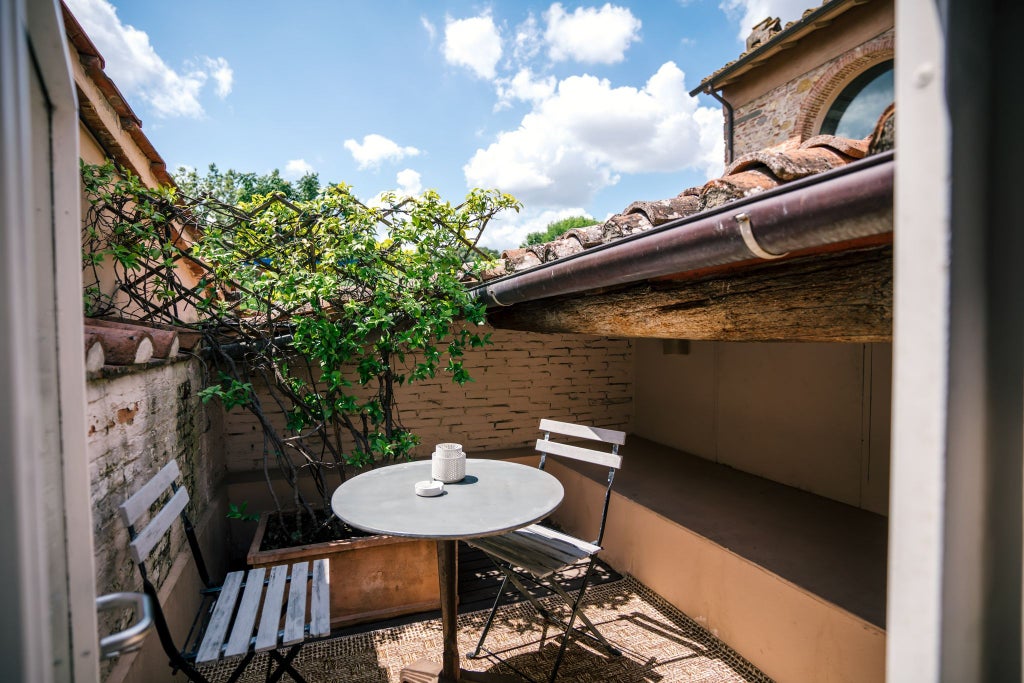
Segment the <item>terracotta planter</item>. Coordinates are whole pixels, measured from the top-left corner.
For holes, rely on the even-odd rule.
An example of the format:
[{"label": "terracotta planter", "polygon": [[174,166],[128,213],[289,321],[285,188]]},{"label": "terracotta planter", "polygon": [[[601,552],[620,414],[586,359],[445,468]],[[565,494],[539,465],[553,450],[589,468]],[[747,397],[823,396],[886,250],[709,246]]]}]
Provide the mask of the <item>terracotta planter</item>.
[{"label": "terracotta planter", "polygon": [[266,551],[259,551],[270,515],[264,513],[261,518],[247,557],[248,563],[255,568],[290,562],[326,558],[330,560],[331,628],[387,619],[401,615],[439,609],[438,566],[435,545],[433,541],[385,536],[375,536],[305,545]]}]

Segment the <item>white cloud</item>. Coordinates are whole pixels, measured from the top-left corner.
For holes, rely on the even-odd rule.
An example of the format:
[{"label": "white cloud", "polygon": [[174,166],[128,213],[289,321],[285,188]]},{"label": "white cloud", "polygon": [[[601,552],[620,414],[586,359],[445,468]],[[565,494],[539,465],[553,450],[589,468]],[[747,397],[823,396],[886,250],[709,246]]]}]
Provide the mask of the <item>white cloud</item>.
[{"label": "white cloud", "polygon": [[549,56],[555,61],[573,60],[585,63],[611,64],[623,61],[626,51],[632,42],[639,40],[640,20],[635,17],[628,8],[615,6],[607,3],[600,8],[578,8],[571,14],[566,13],[561,4],[556,2],[545,13],[547,28],[545,32]]},{"label": "white cloud", "polygon": [[445,40],[443,48],[446,61],[451,64],[467,67],[480,77],[491,79],[495,77],[495,68],[502,55],[501,36],[492,18],[488,13],[480,16],[457,20],[447,19],[445,29]]},{"label": "white cloud", "polygon": [[431,44],[436,38],[437,30],[433,23],[426,17],[421,15],[420,20],[423,27],[427,33]]},{"label": "white cloud", "polygon": [[738,31],[737,36],[741,41],[745,41],[754,26],[764,19],[770,17],[779,17],[784,26],[786,22],[800,19],[804,10],[814,7],[817,3],[806,0],[722,0],[719,6],[731,20],[738,21]]},{"label": "white cloud", "polygon": [[520,64],[525,63],[533,59],[539,54],[543,41],[536,18],[531,11],[525,21],[517,26],[513,43],[513,59],[515,63]]},{"label": "white cloud", "polygon": [[233,80],[233,70],[228,63],[226,59],[219,57],[217,59],[206,57],[204,62],[211,78],[215,81],[217,96],[223,99],[232,92]]},{"label": "white cloud", "polygon": [[721,115],[717,108],[699,107],[696,99],[688,96],[683,73],[673,62],[667,62],[640,88],[612,86],[609,81],[591,76],[572,76],[560,82],[555,93],[535,104],[516,130],[502,132],[490,146],[478,150],[463,168],[469,186],[495,187],[512,194],[529,206],[557,207],[586,205],[598,190],[616,183],[621,173],[668,172],[691,168],[700,169],[711,175],[720,171],[722,154]]},{"label": "white cloud", "polygon": [[422,191],[421,174],[414,170],[407,168],[397,173],[396,178],[398,194],[412,196],[419,195]]},{"label": "white cloud", "polygon": [[406,157],[420,155],[420,150],[411,146],[402,147],[390,139],[378,134],[369,134],[363,137],[362,144],[353,139],[344,140],[344,147],[350,151],[360,170],[368,168],[377,168],[384,160],[396,162]]},{"label": "white cloud", "polygon": [[536,77],[530,69],[525,68],[518,71],[515,76],[510,79],[497,79],[495,83],[499,100],[495,105],[495,111],[509,107],[514,100],[536,102],[544,100],[552,96],[557,86],[557,79],[553,76],[542,78]]},{"label": "white cloud", "polygon": [[179,73],[167,65],[152,46],[147,33],[122,23],[113,6],[105,0],[69,0],[69,6],[105,59],[107,73],[126,95],[138,97],[152,107],[153,114],[159,117],[202,117],[205,112],[199,98],[207,80],[213,79],[217,95],[223,98],[231,92],[233,73],[226,59],[204,57],[196,60],[187,72]]},{"label": "white cloud", "polygon": [[300,159],[289,160],[285,165],[283,176],[288,179],[297,179],[309,173],[315,173],[315,168],[305,160],[300,158]]},{"label": "white cloud", "polygon": [[574,216],[589,215],[582,207],[567,207],[559,209],[548,209],[540,210],[525,208],[519,213],[508,211],[504,212],[491,221],[487,226],[480,241],[481,245],[500,250],[513,248],[517,247],[524,242],[528,233],[545,230],[550,223]]}]

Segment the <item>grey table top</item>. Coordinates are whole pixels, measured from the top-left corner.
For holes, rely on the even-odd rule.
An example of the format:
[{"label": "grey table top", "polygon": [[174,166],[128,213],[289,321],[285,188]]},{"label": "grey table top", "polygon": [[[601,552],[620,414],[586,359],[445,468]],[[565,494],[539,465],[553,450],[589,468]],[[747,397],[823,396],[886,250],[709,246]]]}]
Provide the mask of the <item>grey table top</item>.
[{"label": "grey table top", "polygon": [[523,527],[544,518],[558,507],[564,495],[563,487],[556,478],[537,468],[504,461],[467,459],[465,480],[445,485],[443,494],[435,497],[422,497],[415,494],[415,483],[431,479],[431,464],[429,460],[398,464],[363,473],[343,483],[333,494],[331,504],[336,515],[349,525],[369,532],[397,536],[450,540],[488,536]]}]

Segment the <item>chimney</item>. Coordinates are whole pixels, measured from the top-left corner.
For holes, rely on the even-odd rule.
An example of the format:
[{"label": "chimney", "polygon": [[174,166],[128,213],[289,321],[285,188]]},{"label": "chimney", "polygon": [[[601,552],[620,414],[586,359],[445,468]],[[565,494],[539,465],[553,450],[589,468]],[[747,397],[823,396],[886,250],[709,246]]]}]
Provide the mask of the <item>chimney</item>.
[{"label": "chimney", "polygon": [[770,40],[773,36],[781,31],[781,22],[779,18],[768,17],[755,25],[746,40],[746,49],[748,52],[757,48]]}]

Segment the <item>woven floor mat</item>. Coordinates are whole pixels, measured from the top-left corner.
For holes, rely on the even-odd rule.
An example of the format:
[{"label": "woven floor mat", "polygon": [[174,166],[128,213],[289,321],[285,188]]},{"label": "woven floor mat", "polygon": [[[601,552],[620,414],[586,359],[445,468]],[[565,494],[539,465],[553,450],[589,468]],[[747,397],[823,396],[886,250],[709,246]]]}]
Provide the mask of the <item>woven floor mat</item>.
[{"label": "woven floor mat", "polygon": [[[715,637],[630,576],[621,580],[588,589],[584,611],[611,643],[623,651],[622,657],[613,657],[576,639],[570,643],[559,671],[558,681],[617,683],[676,682],[770,682],[769,678]],[[360,683],[397,682],[402,668],[420,659],[440,660],[442,641],[440,620],[433,620],[307,644],[295,661],[296,668],[311,683]],[[500,608],[485,645],[492,655],[473,660],[463,657],[462,666],[469,669],[526,676],[525,680],[546,680],[561,642],[552,628],[545,639],[541,621],[528,603],[519,603]],[[459,615],[459,650],[463,655],[474,647],[488,612],[483,611]],[[265,679],[267,656],[259,655],[241,680],[247,683]],[[226,680],[233,667],[223,664],[202,670],[214,682]],[[557,612],[558,601],[550,598],[541,602]]]}]

